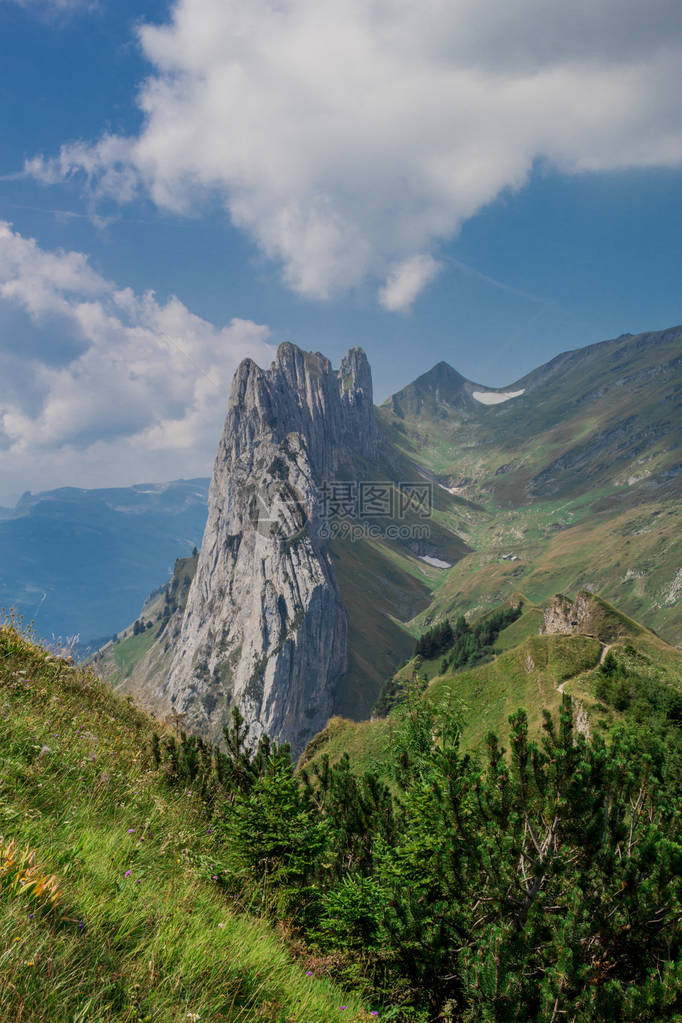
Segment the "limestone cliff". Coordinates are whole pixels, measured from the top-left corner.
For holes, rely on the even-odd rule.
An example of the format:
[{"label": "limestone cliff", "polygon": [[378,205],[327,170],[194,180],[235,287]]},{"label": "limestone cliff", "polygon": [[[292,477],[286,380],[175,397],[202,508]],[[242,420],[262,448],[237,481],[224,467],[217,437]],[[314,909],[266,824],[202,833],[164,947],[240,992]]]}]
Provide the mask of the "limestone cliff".
[{"label": "limestone cliff", "polygon": [[562,594],[556,595],[545,609],[541,634],[578,634],[595,637],[604,644],[609,644],[625,635],[640,632],[642,628],[596,595],[584,590],[578,593],[574,602]]},{"label": "limestone cliff", "polygon": [[345,671],[348,624],[330,556],[316,529],[319,519],[318,486],[347,464],[376,458],[378,440],[373,411],[371,372],[364,352],[352,348],[335,372],[327,358],[282,344],[271,367],[266,372],[250,360],[243,361],[235,375],[209,493],[208,519],[197,567],[182,618],[166,630],[171,660],[168,676],[152,698],[157,709],[184,715],[183,727],[219,741],[232,706],[238,705],[251,725],[252,739],[265,731],[280,741],[289,741],[295,754],[325,725],[334,708],[335,686]]}]

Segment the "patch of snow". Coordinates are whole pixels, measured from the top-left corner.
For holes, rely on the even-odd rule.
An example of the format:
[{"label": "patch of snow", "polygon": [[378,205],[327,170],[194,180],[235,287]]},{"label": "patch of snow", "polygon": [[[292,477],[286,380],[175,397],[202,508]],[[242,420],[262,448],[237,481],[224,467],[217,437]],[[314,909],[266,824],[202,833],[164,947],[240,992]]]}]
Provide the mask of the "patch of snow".
[{"label": "patch of snow", "polygon": [[444,569],[452,567],[451,563],[428,555],[419,556],[421,560],[434,567],[440,568]]},{"label": "patch of snow", "polygon": [[486,392],[474,391],[472,395],[475,400],[485,405],[496,405],[507,401],[523,394],[526,389],[522,389],[514,392]]}]

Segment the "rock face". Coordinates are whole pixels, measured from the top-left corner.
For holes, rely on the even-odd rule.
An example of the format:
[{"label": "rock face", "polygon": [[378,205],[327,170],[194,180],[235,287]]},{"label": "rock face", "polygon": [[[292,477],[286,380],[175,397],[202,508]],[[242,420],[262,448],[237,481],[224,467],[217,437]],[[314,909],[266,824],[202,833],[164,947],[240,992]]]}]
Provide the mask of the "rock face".
[{"label": "rock face", "polygon": [[541,633],[549,635],[554,634],[572,634],[581,632],[590,616],[592,608],[592,596],[586,592],[580,592],[574,602],[562,594],[555,595],[545,610]]},{"label": "rock face", "polygon": [[[622,615],[595,595],[584,590],[578,593],[574,602],[562,594],[554,596],[545,610],[541,634],[577,634],[591,636],[606,644],[611,643],[625,635],[628,630]],[[631,622],[629,628],[639,628]]]},{"label": "rock face", "polygon": [[252,360],[243,361],[235,375],[209,493],[208,522],[179,633],[173,641],[170,672],[156,703],[184,716],[183,726],[217,742],[235,704],[250,724],[253,741],[264,731],[279,741],[289,741],[295,754],[325,725],[333,710],[336,684],[345,671],[348,624],[330,556],[317,531],[320,513],[318,487],[343,467],[376,457],[378,438],[374,417],[370,366],[362,350],[351,349],[336,372],[323,355],[304,352],[289,342],[280,346],[270,370],[262,371]]}]

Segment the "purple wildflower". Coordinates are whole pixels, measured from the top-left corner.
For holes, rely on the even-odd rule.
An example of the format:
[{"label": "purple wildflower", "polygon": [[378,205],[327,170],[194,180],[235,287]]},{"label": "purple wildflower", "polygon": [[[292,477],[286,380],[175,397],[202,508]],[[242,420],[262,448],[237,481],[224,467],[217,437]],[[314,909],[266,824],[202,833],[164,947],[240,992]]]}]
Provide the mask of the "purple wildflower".
[{"label": "purple wildflower", "polygon": [[131,875],[132,871],[133,870],[129,869],[124,874],[125,877],[129,877]]}]

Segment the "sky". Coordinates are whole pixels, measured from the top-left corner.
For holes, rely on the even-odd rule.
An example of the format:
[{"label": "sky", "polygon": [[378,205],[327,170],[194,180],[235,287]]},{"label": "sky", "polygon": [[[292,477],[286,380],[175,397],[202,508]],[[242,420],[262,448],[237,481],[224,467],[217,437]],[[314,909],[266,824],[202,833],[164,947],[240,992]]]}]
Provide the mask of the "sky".
[{"label": "sky", "polygon": [[265,366],[283,339],[326,354],[336,363],[353,344],[366,348],[373,369],[376,400],[382,400],[442,359],[485,387],[504,387],[559,352],[623,334],[664,328],[682,322],[682,7],[677,0],[576,0],[572,5],[533,0],[193,0],[0,0],[0,504],[11,504],[22,493],[63,485],[106,486],[210,474],[235,367],[247,355]]}]

